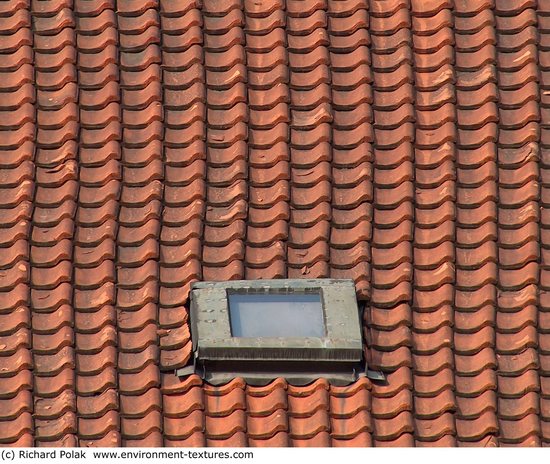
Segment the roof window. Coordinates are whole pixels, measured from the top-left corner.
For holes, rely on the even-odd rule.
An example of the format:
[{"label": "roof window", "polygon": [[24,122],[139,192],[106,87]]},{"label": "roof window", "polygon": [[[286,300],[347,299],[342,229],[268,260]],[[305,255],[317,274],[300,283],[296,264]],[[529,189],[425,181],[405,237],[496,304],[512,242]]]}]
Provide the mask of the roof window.
[{"label": "roof window", "polygon": [[367,373],[363,350],[361,321],[353,280],[313,279],[302,279],[290,280],[272,280],[213,282],[195,282],[191,290],[190,314],[193,345],[193,365],[177,370],[177,375],[181,376],[196,373],[212,384],[222,384],[236,377],[242,377],[250,384],[263,385],[278,377],[283,377],[293,384],[305,384],[321,377],[326,378],[338,385],[348,384]]}]

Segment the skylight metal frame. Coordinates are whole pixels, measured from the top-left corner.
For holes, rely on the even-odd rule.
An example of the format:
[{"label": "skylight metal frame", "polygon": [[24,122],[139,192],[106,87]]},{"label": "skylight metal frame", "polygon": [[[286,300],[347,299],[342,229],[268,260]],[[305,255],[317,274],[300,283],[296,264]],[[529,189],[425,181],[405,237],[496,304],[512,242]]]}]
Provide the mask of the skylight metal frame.
[{"label": "skylight metal frame", "polygon": [[[209,382],[215,384],[223,383],[236,377],[242,377],[251,383],[263,384],[277,377],[283,377],[295,384],[304,384],[320,377],[328,378],[336,384],[350,383],[366,372],[360,315],[353,280],[337,279],[278,279],[274,280],[211,282],[197,282],[192,285],[190,310],[191,329],[193,344],[193,365],[176,371],[179,376],[195,372]],[[231,333],[228,293],[294,293],[320,292],[326,332],[324,337],[259,337],[253,338],[233,337]]]}]

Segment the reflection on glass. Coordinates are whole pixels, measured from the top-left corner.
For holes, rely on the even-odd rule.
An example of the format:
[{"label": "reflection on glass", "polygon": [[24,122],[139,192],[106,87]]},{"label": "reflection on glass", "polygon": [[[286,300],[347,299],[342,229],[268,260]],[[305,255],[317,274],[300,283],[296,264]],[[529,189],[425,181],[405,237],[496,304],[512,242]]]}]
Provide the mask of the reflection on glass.
[{"label": "reflection on glass", "polygon": [[229,293],[229,305],[232,337],[324,337],[325,331],[322,306],[320,293],[291,293],[287,294],[269,293],[253,294]]}]

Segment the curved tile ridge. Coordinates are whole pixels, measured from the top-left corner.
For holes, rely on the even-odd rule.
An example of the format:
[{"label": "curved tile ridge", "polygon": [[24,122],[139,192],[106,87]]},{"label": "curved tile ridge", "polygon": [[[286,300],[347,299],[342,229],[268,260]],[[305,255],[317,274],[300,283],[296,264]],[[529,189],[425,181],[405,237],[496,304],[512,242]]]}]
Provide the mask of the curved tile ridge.
[{"label": "curved tile ridge", "polygon": [[329,411],[331,420],[331,446],[372,446],[372,433],[373,429],[372,420],[370,412],[371,408],[371,396],[370,392],[371,386],[370,382],[366,379],[362,379],[348,387],[337,387],[331,386],[330,393]]},{"label": "curved tile ridge", "polygon": [[[367,70],[372,59],[368,47],[371,41],[367,28],[369,21],[367,2],[351,2],[348,8],[342,8],[335,2],[329,2],[329,22],[328,29],[331,51],[331,71],[332,75],[334,116],[333,125],[336,129],[332,161],[333,188],[332,192],[333,214],[333,224],[330,233],[330,248],[331,276],[337,278],[345,275],[354,278],[359,298],[367,298],[370,293],[369,283],[370,277],[370,250],[372,210],[371,204],[373,196],[372,139],[373,112],[371,107],[373,99],[371,86],[372,78],[370,71],[365,74],[366,78],[357,83],[356,74],[358,70]],[[347,143],[354,138],[359,142]]]},{"label": "curved tile ridge", "polygon": [[547,260],[548,236],[546,230],[548,226],[548,218],[545,207],[547,203],[547,172],[548,160],[546,146],[546,127],[548,119],[546,92],[548,87],[548,77],[546,60],[548,53],[548,21],[550,10],[549,5],[540,5],[537,15],[539,38],[538,44],[539,64],[541,71],[539,78],[539,91],[541,119],[541,138],[538,145],[533,144],[529,151],[525,151],[525,160],[535,159],[539,161],[540,181],[540,202],[543,206],[540,217],[539,224],[531,223],[540,234],[541,252],[539,285],[542,291],[533,296],[534,302],[538,302],[539,338],[539,356],[541,367],[540,388],[541,402],[541,439],[544,445],[550,440],[550,432],[548,428],[548,414],[544,412],[544,407],[547,403],[548,387],[548,370],[547,341],[548,324],[546,315],[548,304],[545,290],[548,285]]},{"label": "curved tile ridge", "polygon": [[[161,11],[165,141],[164,146],[166,183],[170,186],[168,195],[165,199],[161,228],[160,259],[160,272],[159,319],[163,328],[170,326],[180,326],[183,319],[177,317],[186,314],[183,305],[187,300],[190,282],[202,278],[200,261],[202,250],[195,237],[200,237],[205,210],[206,187],[204,181],[204,161],[206,157],[205,128],[206,113],[203,58],[201,50],[203,35],[200,29],[202,22],[199,6],[196,2],[190,2],[180,11],[164,0],[160,5]],[[184,101],[180,100],[183,89],[190,89],[193,97]],[[188,166],[193,174],[188,177]],[[180,251],[178,245],[184,245]]]},{"label": "curved tile ridge", "polygon": [[[413,45],[410,28],[411,16],[404,2],[369,2],[373,69],[374,146],[373,213],[371,303],[365,316],[370,329],[367,333],[367,360],[372,367],[385,370],[389,382],[387,387],[372,386],[372,438],[375,446],[409,446],[413,444],[414,422],[413,418],[412,373],[413,361],[410,349],[412,344],[411,317],[413,267],[413,202],[414,198],[413,179],[414,140]],[[384,33],[386,22],[388,33]]]},{"label": "curved tile ridge", "polygon": [[277,379],[265,387],[247,387],[247,409],[248,417],[247,434],[249,438],[249,444],[252,446],[290,446],[288,418],[289,400],[287,393],[287,383],[282,379]]},{"label": "curved tile ridge", "polygon": [[246,446],[247,419],[246,410],[246,399],[244,383],[237,380],[232,382],[230,385],[221,387],[208,387],[204,393],[206,421],[206,436],[208,446]]},{"label": "curved tile ridge", "polygon": [[[334,139],[330,125],[333,120],[333,104],[330,89],[330,61],[327,7],[327,2],[310,2],[307,14],[293,10],[297,5],[287,3],[287,21],[286,28],[289,47],[288,55],[290,94],[290,161],[292,168],[289,173],[290,186],[288,199],[291,210],[288,238],[288,278],[307,276],[312,278],[328,276],[330,253],[328,244],[329,224],[326,216],[314,214],[316,210],[328,212],[332,194],[331,187],[331,174],[328,162],[332,157],[330,142]],[[306,229],[302,228],[298,218],[309,216],[312,212],[311,225]],[[315,35],[315,42],[309,39]]]},{"label": "curved tile ridge", "polygon": [[[416,163],[415,178],[415,236],[413,256],[414,270],[414,291],[412,351],[415,369],[414,425],[417,445],[438,446],[455,444],[456,427],[453,413],[456,409],[452,378],[442,384],[435,381],[435,377],[443,376],[447,366],[453,366],[453,320],[451,306],[455,297],[448,287],[455,284],[455,227],[456,177],[454,166],[457,138],[455,129],[457,117],[454,105],[456,98],[454,68],[454,53],[455,33],[449,26],[452,21],[452,12],[444,2],[413,3],[413,40],[416,89],[423,93],[422,106],[417,105],[415,117],[416,123],[415,148],[422,154]],[[445,147],[448,156],[436,164],[441,147]],[[415,390],[418,383],[424,387],[421,393]],[[437,106],[430,104],[433,95]],[[448,19],[441,25],[441,17]],[[431,160],[427,166],[423,160]]]},{"label": "curved tile ridge", "polygon": [[[270,8],[253,6],[251,2],[245,2],[244,8],[247,51],[246,56],[248,75],[248,102],[250,109],[250,134],[248,155],[249,171],[249,219],[246,231],[247,243],[245,253],[245,277],[250,279],[286,277],[287,243],[289,236],[289,199],[290,195],[289,134],[289,127],[291,120],[290,104],[291,98],[287,68],[289,61],[286,46],[290,45],[291,39],[286,33],[287,20],[284,15],[284,4],[273,3]],[[271,240],[266,242],[267,237],[262,234],[268,229]]]},{"label": "curved tile ridge", "polygon": [[[121,188],[119,218],[120,227],[117,238],[117,313],[123,313],[136,322],[136,326],[118,323],[118,364],[120,440],[124,446],[160,446],[163,442],[161,432],[163,426],[159,368],[163,368],[163,341],[156,318],[149,317],[150,305],[157,306],[159,299],[159,252],[160,222],[164,199],[170,203],[172,193],[167,185],[163,193],[164,168],[162,164],[164,132],[161,122],[163,115],[163,94],[161,86],[162,77],[160,69],[163,59],[161,47],[159,4],[155,1],[140,6],[127,2],[117,9],[117,17],[120,47],[120,78],[122,118],[123,127],[121,143]],[[133,228],[150,227],[149,236],[138,244],[131,240]],[[105,436],[110,431],[106,426],[102,432]]]},{"label": "curved tile ridge", "polygon": [[[529,32],[534,30],[528,26],[536,23],[535,5],[526,2],[522,5],[505,5],[512,8],[497,8],[497,20],[496,29],[499,46],[499,86],[506,88],[522,88],[531,94],[520,103],[513,104],[503,99],[499,106],[500,129],[499,134],[499,234],[509,238],[499,246],[499,285],[504,298],[499,299],[498,316],[505,316],[510,314],[506,296],[539,283],[539,249],[537,236],[526,238],[521,244],[521,233],[512,237],[512,232],[540,223],[539,207],[529,216],[523,217],[517,213],[525,208],[538,205],[540,194],[539,180],[540,172],[537,159],[526,160],[520,167],[506,155],[511,152],[521,153],[538,142],[538,123],[541,119],[538,102],[539,90],[529,84],[538,81],[538,70],[539,54],[534,41],[528,38]],[[497,317],[496,351],[499,364],[499,379],[505,377],[510,389],[506,397],[514,398],[516,406],[528,402],[527,390],[539,389],[538,382],[521,393],[512,385],[528,374],[530,369],[537,369],[540,363],[537,351],[539,343],[538,331],[531,325],[523,324],[516,326],[505,325],[504,317]],[[521,414],[509,412],[506,400],[499,398],[498,411],[502,443],[524,443],[528,440],[535,445],[540,443],[541,427],[536,409],[526,410]],[[519,302],[514,305],[513,313],[519,310],[524,318],[528,315],[528,306]],[[509,13],[518,14],[517,18],[508,18]],[[513,168],[516,172],[514,179],[510,175]],[[499,388],[499,396],[506,393]]]},{"label": "curved tile ridge", "polygon": [[288,386],[288,431],[292,446],[330,446],[330,435],[331,427],[328,410],[329,408],[329,385],[326,380],[320,379],[304,387]]},{"label": "curved tile ridge", "polygon": [[5,200],[0,209],[0,216],[3,222],[0,237],[3,253],[0,264],[2,270],[0,280],[0,316],[3,322],[0,335],[2,348],[0,359],[0,428],[0,442],[5,446],[34,446],[35,424],[32,415],[34,410],[32,392],[34,385],[31,372],[35,363],[30,349],[32,345],[30,288],[31,268],[29,251],[31,242],[32,199],[36,189],[33,156],[36,149],[36,93],[33,86],[34,78],[32,47],[34,38],[31,27],[31,17],[28,3],[12,2],[3,6],[1,22],[5,33],[2,42],[2,57],[0,91],[0,167],[2,179],[2,191]]},{"label": "curved tile ridge", "polygon": [[[482,12],[475,10],[484,17],[483,27],[467,22],[457,15],[457,47],[456,62],[460,70],[457,76],[457,102],[458,142],[457,161],[461,168],[458,173],[457,206],[457,239],[456,262],[457,266],[456,283],[460,290],[455,297],[456,306],[454,343],[460,354],[457,360],[456,390],[457,398],[457,441],[467,443],[478,440],[484,440],[498,432],[496,396],[492,394],[496,381],[495,370],[496,364],[491,355],[494,346],[496,315],[496,285],[498,278],[496,262],[497,220],[496,209],[497,193],[496,150],[496,126],[498,119],[496,77],[493,73],[497,58],[494,34],[495,18],[489,6],[484,6]],[[476,52],[472,49],[471,32],[484,38],[482,52]],[[484,91],[486,96],[473,101],[466,95]],[[471,2],[460,14],[464,14],[478,7]],[[473,58],[476,54],[488,57],[482,63]],[[477,149],[479,145],[473,143],[477,136],[482,142],[483,148]],[[473,253],[474,247],[481,247],[482,253]],[[478,155],[483,151],[488,154],[483,158]]]},{"label": "curved tile ridge", "polygon": [[[160,364],[163,369],[172,369],[186,364],[191,353],[187,311],[185,307],[191,282],[202,277],[200,260],[203,252],[200,238],[203,232],[202,223],[205,211],[206,185],[204,181],[206,170],[205,122],[206,118],[206,88],[204,84],[204,59],[201,47],[203,40],[200,13],[196,4],[181,12],[169,12],[168,2],[161,2],[162,46],[163,85],[165,133],[164,148],[164,206],[162,218],[155,226],[155,234],[160,230],[160,284],[158,316],[159,331],[153,337],[160,337]],[[179,420],[164,418],[164,428],[172,427],[173,431],[170,435],[165,433],[165,445],[178,444],[183,438],[179,430]],[[194,97],[181,102],[181,95],[185,88],[195,90]],[[190,427],[190,432],[184,432],[185,439],[195,440],[197,436]],[[200,444],[204,444],[204,436],[200,434]],[[163,169],[159,158],[160,174]]]},{"label": "curved tile ridge", "polygon": [[[117,221],[120,191],[120,145],[121,133],[118,76],[118,37],[113,5],[104,4],[100,12],[94,9],[86,10],[86,5],[80,1],[75,4],[76,11],[82,10],[78,18],[77,44],[80,87],[80,104],[83,109],[81,121],[80,181],[82,185],[79,191],[74,255],[75,271],[74,283],[75,293],[75,324],[77,352],[76,382],[79,440],[81,446],[111,446],[120,444],[118,410],[118,399],[115,394],[117,358],[116,347],[117,343],[114,286],[116,282],[115,272]],[[97,87],[100,82],[106,85],[104,93],[97,92]],[[95,48],[105,38],[102,49]]]},{"label": "curved tile ridge", "polygon": [[[74,348],[75,338],[71,327],[74,319],[65,306],[72,299],[64,293],[55,290],[69,289],[73,278],[73,246],[71,242],[78,192],[77,142],[79,137],[76,43],[75,33],[76,19],[73,11],[63,2],[54,2],[49,9],[33,9],[33,42],[35,46],[34,64],[35,68],[37,122],[35,163],[36,167],[36,180],[35,203],[30,260],[31,294],[50,293],[50,298],[32,309],[37,317],[33,319],[34,374],[35,378],[34,400],[37,407],[56,396],[56,407],[41,409],[34,419],[35,444],[47,444],[55,446],[60,443],[75,447],[77,440],[77,426],[74,382],[67,374],[75,368],[76,356]],[[67,234],[62,240],[59,234],[64,228]]]},{"label": "curved tile ridge", "polygon": [[182,382],[172,373],[164,373],[161,378],[161,391],[163,395],[163,430],[165,446],[205,446],[204,423],[204,410],[205,406],[202,382],[198,376],[193,375]]},{"label": "curved tile ridge", "polygon": [[[239,157],[246,159],[246,143],[249,136],[247,124],[249,121],[243,84],[246,80],[246,61],[243,29],[245,21],[243,11],[239,8],[226,11],[217,11],[217,2],[206,2],[204,8],[204,62],[207,92],[206,99],[208,124],[206,128],[206,165],[224,163],[228,165],[227,155],[239,153]],[[231,173],[227,170],[215,170],[215,174],[208,167],[207,172],[205,190],[207,206],[205,233],[210,235],[214,231],[227,229],[229,221],[224,221],[225,215],[230,221],[241,218],[240,203],[247,198],[246,175],[244,171],[230,179]],[[204,244],[202,251],[203,276],[204,280],[226,280],[244,277],[243,261],[245,252],[244,234],[235,236],[228,244],[213,243]],[[222,109],[220,105],[227,106],[228,96],[235,101],[234,107]],[[218,175],[213,184],[210,180],[211,174]],[[224,209],[234,211],[226,216]],[[218,47],[223,37],[224,47]],[[209,154],[215,151],[215,159]]]},{"label": "curved tile ridge", "polygon": [[[411,54],[412,40],[409,29],[410,16],[404,4],[392,12],[392,5],[387,4],[388,11],[380,10],[381,6],[373,1],[370,5],[371,19],[372,60],[376,67],[373,75],[374,105],[374,144],[374,225],[372,245],[372,298],[373,306],[387,308],[408,303],[408,298],[402,299],[410,284],[412,276],[412,254],[405,244],[412,239],[412,163],[413,155],[411,143],[414,139],[414,134],[409,131],[414,121],[412,87],[408,85],[413,83]],[[386,53],[402,50],[402,56],[408,58],[398,61],[399,65],[395,68],[391,60],[386,60]],[[384,34],[382,24],[386,21],[396,20],[394,28],[388,25],[391,33]],[[394,249],[400,254],[390,254],[386,247],[393,247],[403,242],[403,246]],[[395,362],[402,363],[407,361],[396,356]],[[399,111],[393,111],[396,105],[401,105]],[[398,159],[392,158],[394,153],[400,155]],[[392,343],[390,338],[386,338],[387,342]]]}]

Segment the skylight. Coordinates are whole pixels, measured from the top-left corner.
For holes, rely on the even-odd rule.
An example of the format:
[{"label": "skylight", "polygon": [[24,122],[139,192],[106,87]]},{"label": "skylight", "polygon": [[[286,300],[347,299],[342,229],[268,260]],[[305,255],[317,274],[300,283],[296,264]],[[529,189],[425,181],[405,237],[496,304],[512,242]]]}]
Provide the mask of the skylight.
[{"label": "skylight", "polygon": [[191,330],[193,343],[193,364],[177,370],[177,375],[183,376],[196,373],[212,384],[221,384],[240,376],[251,384],[265,384],[278,377],[283,377],[293,384],[306,384],[318,378],[326,378],[337,385],[347,384],[366,374],[366,365],[363,355],[362,329],[353,280],[315,279],[302,279],[290,280],[269,280],[214,282],[197,282],[192,285],[190,311]]}]

